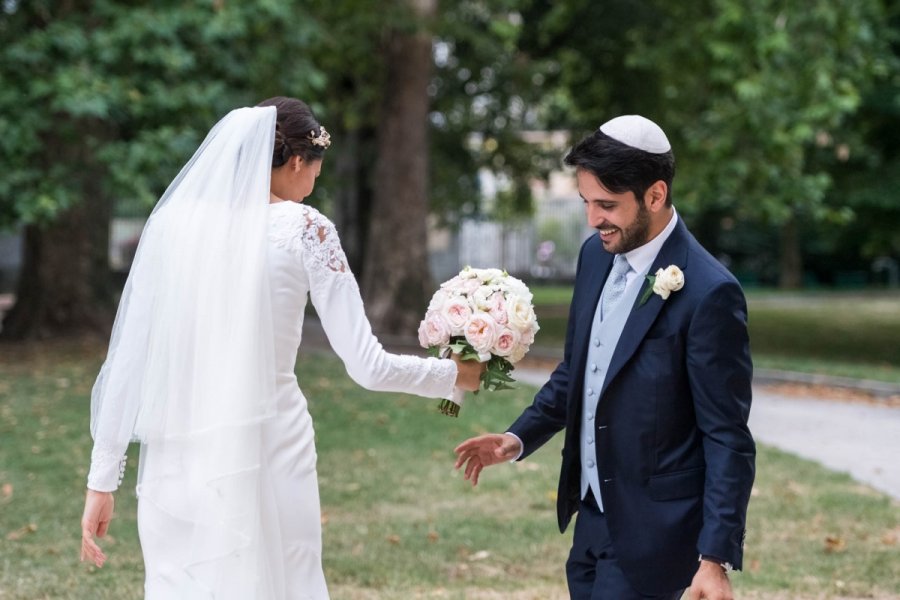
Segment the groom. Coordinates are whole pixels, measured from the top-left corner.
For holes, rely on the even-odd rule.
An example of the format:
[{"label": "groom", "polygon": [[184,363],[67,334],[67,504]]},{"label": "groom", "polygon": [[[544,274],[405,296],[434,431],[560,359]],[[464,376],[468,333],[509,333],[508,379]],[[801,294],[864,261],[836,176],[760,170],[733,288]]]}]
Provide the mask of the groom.
[{"label": "groom", "polygon": [[563,532],[575,512],[579,512],[566,569],[571,598],[579,600],[678,599],[689,584],[693,599],[721,600],[733,598],[727,571],[741,568],[747,506],[754,477],[755,445],[747,426],[751,400],[751,374],[746,305],[740,285],[691,235],[672,206],[673,154],[664,132],[650,120],[633,115],[614,118],[573,148],[564,161],[574,168],[589,224],[599,232],[581,246],[563,359],[530,405],[504,434],[489,434],[466,440],[457,449],[457,469],[465,465],[465,477],[475,485],[483,467],[529,456],[560,430],[566,429],[557,502],[558,525]]}]

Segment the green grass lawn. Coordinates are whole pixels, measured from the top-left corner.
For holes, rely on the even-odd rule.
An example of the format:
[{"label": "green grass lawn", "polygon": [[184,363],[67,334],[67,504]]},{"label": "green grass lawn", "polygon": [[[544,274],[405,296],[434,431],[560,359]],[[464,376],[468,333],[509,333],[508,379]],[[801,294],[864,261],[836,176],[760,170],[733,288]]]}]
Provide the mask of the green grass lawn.
[{"label": "green grass lawn", "polygon": [[[757,367],[782,369],[879,380],[900,383],[900,293],[830,293],[824,292],[790,293],[753,291],[748,293],[749,328],[754,363]],[[534,288],[536,311],[541,328],[535,341],[539,346],[562,347],[572,289],[564,286]]]},{"label": "green grass lawn", "polygon": [[[452,446],[471,434],[504,429],[531,398],[532,389],[469,398],[458,420],[437,414],[434,400],[362,391],[348,379],[339,363],[330,354],[304,354],[298,371],[316,424],[323,511],[326,574],[335,600],[428,598],[541,600],[566,598],[563,567],[571,537],[556,531],[554,507],[560,440],[555,440],[523,464],[496,466],[484,474],[482,484],[474,490],[452,470]],[[135,525],[134,460],[117,499],[117,515],[105,546],[111,561],[100,571],[78,562],[79,525],[90,446],[88,430],[90,388],[102,355],[102,347],[78,346],[0,347],[0,599],[140,599],[143,574]],[[763,447],[758,460],[758,478],[750,508],[744,573],[734,576],[739,598],[900,598],[900,504],[842,475],[832,473],[812,463]]]}]

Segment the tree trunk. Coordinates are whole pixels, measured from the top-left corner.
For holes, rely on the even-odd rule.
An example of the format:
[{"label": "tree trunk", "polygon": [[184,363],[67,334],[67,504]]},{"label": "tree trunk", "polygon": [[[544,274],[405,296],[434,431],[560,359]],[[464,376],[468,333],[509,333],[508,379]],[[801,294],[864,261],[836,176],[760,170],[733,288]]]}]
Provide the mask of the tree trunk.
[{"label": "tree trunk", "polygon": [[372,193],[369,187],[368,172],[362,159],[364,144],[369,132],[357,129],[344,132],[334,161],[336,178],[340,183],[335,191],[335,224],[341,236],[341,242],[352,271],[359,276],[363,273],[363,258],[366,247],[367,227],[369,215],[368,211],[372,202]]},{"label": "tree trunk", "polygon": [[796,217],[791,217],[782,227],[780,239],[779,284],[780,289],[797,289],[802,287],[803,266],[799,232]]},{"label": "tree trunk", "polygon": [[[432,36],[425,29],[414,31],[392,31],[386,47],[387,77],[383,110],[380,121],[375,170],[374,192],[363,277],[367,311],[376,332],[406,335],[414,335],[427,303],[431,288],[427,251],[427,234],[428,150],[427,139],[429,98],[427,92],[432,62]],[[435,0],[408,0],[423,23],[436,13]]]},{"label": "tree trunk", "polygon": [[96,237],[108,237],[108,221],[101,216],[92,214],[86,202],[64,214],[58,222],[44,229],[29,225],[24,232],[24,258],[16,295],[16,303],[3,321],[2,338],[9,340],[55,337],[89,332],[106,333],[112,317],[110,283],[106,257],[106,243],[102,244],[103,257],[100,263]]},{"label": "tree trunk", "polygon": [[85,169],[83,180],[72,183],[81,187],[84,200],[58,216],[54,223],[43,227],[32,225],[25,227],[23,261],[16,293],[16,303],[4,319],[0,336],[6,340],[15,340],[56,337],[91,332],[108,334],[113,314],[113,287],[108,262],[109,225],[111,216],[111,203],[104,198],[100,184],[101,176],[96,169]]}]

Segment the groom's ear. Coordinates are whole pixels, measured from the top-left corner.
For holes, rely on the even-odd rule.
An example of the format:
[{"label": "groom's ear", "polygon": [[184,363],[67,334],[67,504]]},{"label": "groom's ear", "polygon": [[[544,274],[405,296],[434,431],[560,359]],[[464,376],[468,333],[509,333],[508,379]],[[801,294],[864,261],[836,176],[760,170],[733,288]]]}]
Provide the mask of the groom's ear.
[{"label": "groom's ear", "polygon": [[644,197],[644,202],[647,209],[651,212],[657,212],[665,208],[668,189],[666,182],[662,180],[658,180],[646,190]]}]

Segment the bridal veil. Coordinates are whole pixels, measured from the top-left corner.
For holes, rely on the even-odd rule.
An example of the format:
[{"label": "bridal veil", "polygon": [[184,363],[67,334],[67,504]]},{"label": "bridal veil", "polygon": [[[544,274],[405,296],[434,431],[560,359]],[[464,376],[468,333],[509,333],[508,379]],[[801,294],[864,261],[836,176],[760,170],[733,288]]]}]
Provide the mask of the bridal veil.
[{"label": "bridal veil", "polygon": [[92,393],[91,430],[96,446],[122,450],[131,441],[142,442],[142,461],[137,489],[143,509],[152,510],[190,532],[185,564],[178,566],[199,586],[194,597],[237,598],[282,598],[282,561],[271,549],[278,548],[278,524],[270,522],[261,435],[263,423],[274,414],[275,363],[269,284],[266,266],[269,188],[276,115],[275,107],[234,109],[217,124],[166,191],[148,219],[119,306],[107,356]]}]

